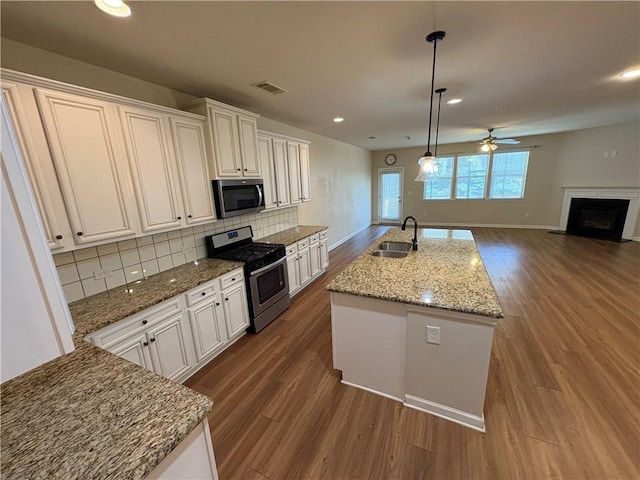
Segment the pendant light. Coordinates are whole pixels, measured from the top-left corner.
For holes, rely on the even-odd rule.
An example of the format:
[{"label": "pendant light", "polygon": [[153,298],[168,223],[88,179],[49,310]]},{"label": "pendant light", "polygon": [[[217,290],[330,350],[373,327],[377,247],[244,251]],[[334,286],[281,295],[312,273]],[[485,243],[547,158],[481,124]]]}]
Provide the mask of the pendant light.
[{"label": "pendant light", "polygon": [[446,33],[442,31],[431,32],[426,38],[426,41],[434,44],[430,96],[430,107],[429,116],[428,135],[427,150],[424,154],[418,161],[420,169],[415,181],[425,182],[427,174],[433,172],[435,168],[435,157],[431,152],[430,148],[431,148],[430,142],[431,136],[433,101],[434,87],[437,43],[445,37]]},{"label": "pendant light", "polygon": [[[438,93],[439,97],[438,104],[438,108],[436,128],[435,146],[434,153],[434,158],[437,158],[438,139],[439,131],[440,116],[441,106],[441,102],[442,94],[448,89],[444,88],[440,88],[435,90],[435,93]],[[436,171],[438,166],[436,162]]]}]

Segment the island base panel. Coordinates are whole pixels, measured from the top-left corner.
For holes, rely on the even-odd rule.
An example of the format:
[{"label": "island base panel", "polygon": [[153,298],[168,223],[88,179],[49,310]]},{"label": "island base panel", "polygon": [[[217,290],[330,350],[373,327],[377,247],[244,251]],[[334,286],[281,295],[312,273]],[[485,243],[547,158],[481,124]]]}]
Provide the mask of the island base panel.
[{"label": "island base panel", "polygon": [[331,292],[331,303],[333,360],[333,367],[341,371],[344,383],[391,398],[402,401],[404,394],[405,348],[406,336],[406,312],[403,304]]}]

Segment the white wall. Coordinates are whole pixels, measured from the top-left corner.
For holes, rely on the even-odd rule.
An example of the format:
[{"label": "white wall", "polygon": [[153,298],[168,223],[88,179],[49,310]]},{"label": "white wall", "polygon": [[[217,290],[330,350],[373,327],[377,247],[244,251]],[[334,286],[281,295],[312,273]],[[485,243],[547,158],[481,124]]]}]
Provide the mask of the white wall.
[{"label": "white wall", "polygon": [[311,188],[312,202],[302,204],[299,208],[298,216],[301,224],[329,225],[329,246],[332,247],[359,230],[368,226],[371,218],[371,151],[351,145],[265,118],[258,118],[259,128],[273,133],[277,133],[311,141],[310,149],[311,167]]},{"label": "white wall", "polygon": [[[558,227],[563,197],[562,186],[613,186],[640,187],[640,124],[635,122],[569,132],[520,138],[522,147],[536,146],[530,152],[524,199],[516,200],[463,200],[423,201],[422,196],[423,184],[413,181],[418,170],[417,160],[424,151],[424,147],[377,151],[373,152],[372,173],[372,220],[377,222],[377,168],[385,167],[384,158],[388,153],[395,153],[398,158],[396,166],[403,167],[405,174],[404,197],[404,215],[414,215],[421,223],[507,225],[551,227]],[[463,143],[439,146],[439,157],[450,153],[467,153],[478,152],[477,144]],[[616,149],[616,156],[604,159],[602,154]],[[637,222],[635,236],[640,236],[640,221]]]}]

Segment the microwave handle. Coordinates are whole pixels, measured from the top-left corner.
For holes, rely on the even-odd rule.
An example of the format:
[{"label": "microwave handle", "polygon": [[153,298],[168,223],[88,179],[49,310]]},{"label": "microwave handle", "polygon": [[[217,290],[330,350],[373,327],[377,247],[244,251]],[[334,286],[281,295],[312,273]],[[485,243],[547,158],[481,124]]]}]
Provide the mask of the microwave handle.
[{"label": "microwave handle", "polygon": [[258,199],[259,197],[258,205],[261,206],[263,205],[263,193],[260,185],[255,185],[258,193]]}]

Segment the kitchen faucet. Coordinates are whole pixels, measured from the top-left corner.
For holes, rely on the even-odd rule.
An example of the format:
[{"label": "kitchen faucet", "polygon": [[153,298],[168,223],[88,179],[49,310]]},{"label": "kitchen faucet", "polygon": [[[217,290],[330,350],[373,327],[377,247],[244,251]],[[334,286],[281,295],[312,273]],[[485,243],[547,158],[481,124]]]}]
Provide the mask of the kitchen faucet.
[{"label": "kitchen faucet", "polygon": [[404,220],[403,224],[402,225],[401,230],[406,230],[406,224],[409,219],[412,219],[414,223],[414,237],[412,240],[412,247],[413,251],[418,249],[417,244],[417,227],[418,227],[416,219],[412,216],[407,216]]}]

